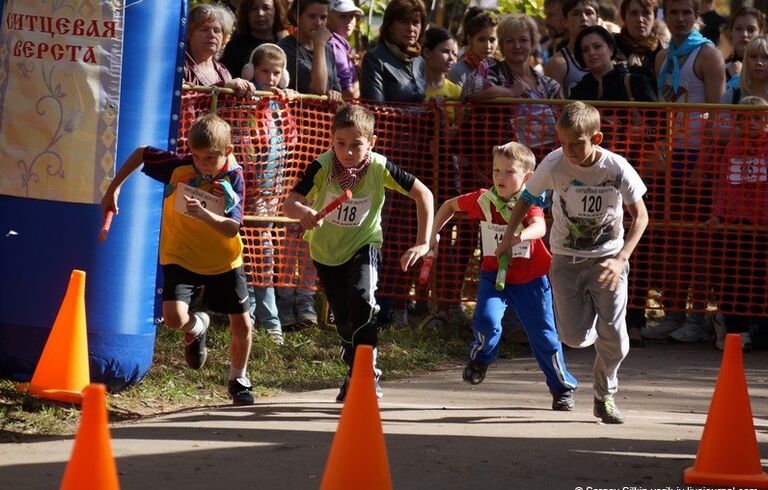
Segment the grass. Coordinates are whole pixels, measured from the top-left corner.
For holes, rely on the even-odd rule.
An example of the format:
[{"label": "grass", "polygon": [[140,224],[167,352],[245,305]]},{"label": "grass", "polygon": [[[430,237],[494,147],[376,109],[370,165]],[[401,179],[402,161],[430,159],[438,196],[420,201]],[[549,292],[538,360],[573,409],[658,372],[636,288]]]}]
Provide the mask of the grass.
[{"label": "grass", "polygon": [[[112,421],[131,420],[196,407],[229,404],[225,387],[229,372],[229,333],[219,318],[215,318],[214,325],[209,331],[208,342],[209,353],[206,365],[199,372],[186,368],[183,357],[180,333],[163,327],[157,330],[153,365],[144,379],[137,385],[108,397],[109,416]],[[279,347],[264,333],[255,333],[248,371],[257,397],[269,397],[281,392],[302,391],[338,387],[347,369],[339,359],[339,341],[334,329],[312,328],[285,333],[285,345]],[[420,328],[414,324],[407,328],[399,327],[390,328],[380,333],[378,363],[384,373],[383,380],[391,380],[416,375],[460,362],[465,358],[471,333],[466,325],[443,325],[437,328]],[[0,443],[28,441],[37,437],[70,435],[76,432],[80,408],[33,397],[17,391],[15,382],[0,379]],[[515,345],[508,341],[502,346],[500,357],[515,356]]]}]

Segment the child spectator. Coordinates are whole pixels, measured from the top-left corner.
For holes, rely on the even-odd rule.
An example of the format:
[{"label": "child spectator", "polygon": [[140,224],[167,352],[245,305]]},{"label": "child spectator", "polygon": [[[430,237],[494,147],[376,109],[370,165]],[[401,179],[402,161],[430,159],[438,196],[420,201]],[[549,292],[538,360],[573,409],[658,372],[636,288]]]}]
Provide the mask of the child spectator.
[{"label": "child spectator", "polygon": [[[273,98],[262,99],[254,112],[257,117],[248,124],[255,133],[255,144],[247,146],[245,168],[247,173],[252,173],[255,190],[253,198],[248,200],[248,214],[267,217],[278,215],[278,201],[284,175],[286,145],[284,132],[285,122],[290,116],[280,102]],[[279,87],[287,85],[286,56],[279,46],[265,42],[253,50],[242,72],[261,91],[270,91],[282,97],[293,97],[295,93],[289,89],[284,90]],[[274,286],[252,286],[252,280],[248,287],[251,303],[250,315],[254,324],[260,324],[279,346],[284,342]],[[274,275],[273,223],[260,223],[256,233],[254,246],[264,258],[263,264],[245,265],[249,276],[253,269],[262,280],[271,281]],[[276,124],[279,119],[284,124]]]},{"label": "child spectator", "polygon": [[[768,115],[762,111],[738,112],[733,135],[726,146],[723,163],[715,166],[715,184],[713,194],[713,216],[709,221],[710,225],[731,224],[714,234],[714,241],[722,246],[723,256],[714,258],[713,272],[724,279],[725,283],[720,294],[720,308],[723,312],[723,324],[715,323],[716,347],[722,351],[727,333],[740,333],[743,350],[751,350],[753,343],[752,333],[759,341],[760,347],[766,348],[765,339],[768,332],[768,318],[759,316],[763,306],[762,301],[768,293],[765,267],[767,256],[768,241],[764,232],[759,232],[754,228],[768,225]],[[766,100],[753,96],[741,98],[740,105],[768,106]]]},{"label": "child spectator", "polygon": [[[361,344],[377,346],[377,330],[372,318],[378,309],[375,297],[383,236],[381,225],[381,212],[387,188],[406,194],[416,202],[418,219],[417,243],[404,253],[400,261],[404,272],[428,251],[433,214],[433,200],[431,191],[412,175],[400,169],[382,155],[371,151],[377,138],[374,134],[374,114],[360,106],[344,106],[335,114],[332,125],[332,149],[321,154],[307,167],[300,181],[290,193],[283,207],[286,216],[300,220],[301,224],[307,231],[304,236],[309,243],[311,256],[335,319],[342,346],[342,358],[349,369],[336,400],[343,403],[347,393],[356,347]],[[336,210],[318,222],[316,216],[319,210],[346,191],[352,191],[353,197]],[[382,394],[378,381],[381,372],[375,367],[377,397]]]},{"label": "child spectator", "polygon": [[533,154],[527,147],[515,142],[493,148],[493,187],[489,190],[483,189],[448,200],[442,204],[436,215],[430,242],[430,251],[437,254],[437,235],[446,223],[458,212],[466,214],[470,219],[479,220],[483,253],[475,313],[472,325],[474,334],[470,349],[470,359],[463,372],[463,380],[471,384],[479,384],[484,380],[487,368],[497,357],[502,330],[502,318],[507,307],[511,306],[517,312],[553,398],[552,410],[569,411],[574,408],[573,392],[577,384],[576,379],[567,371],[555,324],[550,283],[547,274],[552,259],[542,240],[546,230],[543,210],[537,206],[530,207],[515,237],[513,257],[507,269],[505,288],[501,291],[496,290],[496,278],[499,265],[494,253],[498,244],[498,239],[504,232],[511,210],[525,188],[525,183],[533,174],[536,162]]},{"label": "child spectator", "polygon": [[164,279],[163,292],[163,317],[166,325],[184,332],[185,360],[191,369],[200,369],[207,358],[206,333],[210,320],[205,312],[189,313],[189,307],[194,291],[203,285],[207,307],[213,311],[229,314],[231,332],[230,369],[228,391],[235,405],[253,404],[252,388],[246,372],[252,337],[252,326],[248,311],[248,291],[243,265],[243,245],[239,232],[242,218],[244,183],[242,168],[232,159],[231,127],[215,114],[206,114],[198,119],[189,130],[188,139],[191,154],[179,154],[150,147],[139,147],[129,156],[110,184],[101,203],[103,211],[118,212],[118,197],[122,183],[144,162],[143,173],[165,184],[159,254]]},{"label": "child spectator", "polygon": [[[456,63],[457,55],[457,45],[450,32],[443,28],[434,27],[426,30],[422,54],[425,67],[426,101],[435,101],[441,106],[444,101],[460,101],[462,88],[445,77]],[[455,105],[445,108],[449,123],[455,123]]]},{"label": "child spectator", "polygon": [[[496,257],[516,252],[512,247],[521,240],[518,227],[533,205],[541,202],[540,195],[548,189],[553,189],[553,225],[550,236],[550,244],[554,255],[550,271],[555,309],[560,340],[571,347],[580,348],[595,345],[596,357],[593,369],[594,405],[593,414],[605,423],[619,424],[624,422],[624,417],[615,403],[614,396],[618,389],[618,370],[629,349],[625,318],[629,259],[648,223],[648,217],[643,198],[646,187],[635,170],[623,157],[598,146],[604,137],[600,131],[600,115],[597,109],[582,102],[575,102],[563,107],[556,129],[562,146],[548,155],[537,168],[513,209],[503,239],[496,251]],[[623,222],[623,205],[634,219],[625,240]]]},{"label": "child spectator", "polygon": [[467,11],[462,22],[463,46],[464,51],[457,63],[453,66],[448,75],[449,80],[461,87],[469,76],[480,64],[485,59],[494,55],[497,47],[496,27],[499,19],[491,12],[479,7],[470,7]]},{"label": "child spectator", "polygon": [[333,49],[342,95],[349,98],[360,98],[359,82],[357,75],[357,64],[359,57],[352,49],[348,40],[354,31],[358,18],[363,15],[363,11],[356,6],[353,0],[332,0],[327,21],[327,27],[331,34],[328,43]]}]

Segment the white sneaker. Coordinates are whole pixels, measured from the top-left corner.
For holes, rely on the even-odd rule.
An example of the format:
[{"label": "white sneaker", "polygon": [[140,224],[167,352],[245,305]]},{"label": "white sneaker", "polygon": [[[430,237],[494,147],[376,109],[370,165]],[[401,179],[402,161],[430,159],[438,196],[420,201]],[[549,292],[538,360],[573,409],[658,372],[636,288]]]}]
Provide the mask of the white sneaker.
[{"label": "white sneaker", "polygon": [[670,337],[671,334],[681,328],[683,323],[680,319],[674,316],[666,316],[658,321],[655,327],[646,326],[641,329],[641,334],[642,338],[652,340],[665,340]]},{"label": "white sneaker", "polygon": [[710,340],[712,336],[712,332],[710,327],[706,322],[702,314],[689,314],[686,318],[681,328],[673,332],[670,336],[674,341],[685,343],[693,343]]}]

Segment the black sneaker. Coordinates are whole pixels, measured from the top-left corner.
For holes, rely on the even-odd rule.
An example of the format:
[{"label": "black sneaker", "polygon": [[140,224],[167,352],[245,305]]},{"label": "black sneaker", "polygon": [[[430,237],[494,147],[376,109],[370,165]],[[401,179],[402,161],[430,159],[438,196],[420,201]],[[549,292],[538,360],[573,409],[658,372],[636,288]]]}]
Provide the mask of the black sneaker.
[{"label": "black sneaker", "polygon": [[470,360],[466,365],[463,372],[463,380],[468,383],[474,385],[482,383],[485,378],[486,373],[487,369],[487,365],[480,364],[472,360]]},{"label": "black sneaker", "polygon": [[184,354],[186,363],[190,369],[199,369],[205,364],[207,357],[207,349],[206,345],[207,333],[207,329],[210,322],[210,318],[208,314],[203,312],[196,312],[194,315],[198,321],[202,321],[205,329],[202,333],[195,337],[186,333],[184,335]]},{"label": "black sneaker", "polygon": [[228,382],[228,392],[233,403],[233,405],[250,405],[254,403],[254,398],[252,394],[252,386],[249,379],[245,377],[241,377]]},{"label": "black sneaker", "polygon": [[349,373],[345,376],[345,378],[342,385],[336,398],[336,403],[344,403],[349,387],[351,377]]},{"label": "black sneaker", "polygon": [[600,418],[603,423],[608,424],[624,424],[624,416],[616,405],[612,396],[608,396],[605,400],[601,401],[597,399],[594,400],[594,406],[593,413],[595,417]]},{"label": "black sneaker", "polygon": [[552,410],[557,411],[572,411],[575,407],[575,403],[572,389],[564,392],[558,393],[552,392]]}]

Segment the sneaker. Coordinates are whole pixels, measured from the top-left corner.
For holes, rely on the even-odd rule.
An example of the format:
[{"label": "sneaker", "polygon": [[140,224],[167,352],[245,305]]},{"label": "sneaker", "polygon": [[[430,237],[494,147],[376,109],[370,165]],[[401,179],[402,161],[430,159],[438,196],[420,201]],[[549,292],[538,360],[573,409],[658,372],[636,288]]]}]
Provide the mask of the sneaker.
[{"label": "sneaker", "polygon": [[658,321],[655,327],[643,327],[641,330],[641,334],[642,338],[652,340],[665,340],[669,338],[671,334],[682,327],[683,321],[676,316],[666,316],[659,321]]},{"label": "sneaker", "polygon": [[616,405],[613,396],[609,396],[604,400],[595,399],[594,404],[593,415],[601,420],[605,424],[624,424],[624,416]]},{"label": "sneaker", "polygon": [[267,334],[270,339],[277,345],[279,346],[283,346],[285,342],[282,332],[278,332],[276,331],[274,332],[268,331]]},{"label": "sneaker", "polygon": [[670,338],[678,342],[687,343],[692,343],[710,340],[712,336],[710,327],[706,322],[703,315],[697,314],[689,314],[686,318],[681,328],[670,334]]},{"label": "sneaker", "polygon": [[306,298],[308,299],[298,302],[296,307],[297,313],[297,319],[299,323],[301,323],[312,326],[317,325],[318,320],[318,316],[315,310],[313,300],[310,298]]},{"label": "sneaker", "polygon": [[374,383],[375,393],[377,398],[382,398],[383,396],[383,390],[380,384],[380,374],[375,374],[374,379]]},{"label": "sneaker", "polygon": [[472,360],[470,360],[466,365],[463,371],[463,380],[468,383],[474,385],[482,383],[485,378],[487,369],[487,365],[480,364]]},{"label": "sneaker", "polygon": [[234,380],[230,380],[228,384],[228,390],[230,398],[232,399],[233,405],[250,405],[254,403],[254,398],[252,394],[252,386],[250,380],[245,377],[241,377]]},{"label": "sneaker", "polygon": [[347,395],[351,378],[351,375],[348,373],[345,377],[336,399],[336,403],[343,403]]},{"label": "sneaker", "polygon": [[183,338],[185,360],[188,367],[192,369],[199,369],[205,364],[207,357],[207,349],[206,345],[207,335],[207,329],[210,323],[210,318],[208,314],[204,312],[196,312],[194,315],[198,321],[202,321],[204,326],[204,331],[200,334],[196,336],[192,336],[191,334],[185,333]]},{"label": "sneaker", "polygon": [[575,402],[573,396],[573,390],[569,390],[564,392],[558,393],[552,392],[552,410],[557,411],[572,411],[575,407]]},{"label": "sneaker", "polygon": [[753,347],[752,345],[752,341],[751,336],[749,332],[741,332],[740,335],[741,337],[742,351],[747,352],[751,352]]}]

